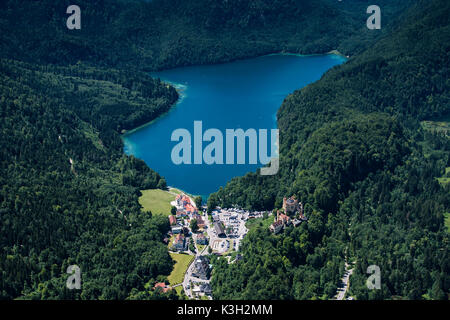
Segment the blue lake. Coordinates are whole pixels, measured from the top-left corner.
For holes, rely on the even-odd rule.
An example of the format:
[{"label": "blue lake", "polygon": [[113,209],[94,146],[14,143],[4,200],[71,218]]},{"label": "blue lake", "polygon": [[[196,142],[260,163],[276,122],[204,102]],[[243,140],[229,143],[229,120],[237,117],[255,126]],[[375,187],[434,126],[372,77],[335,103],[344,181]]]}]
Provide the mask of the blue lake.
[{"label": "blue lake", "polygon": [[[177,104],[166,114],[147,125],[123,135],[125,153],[133,155],[143,160],[166,179],[167,184],[195,195],[202,195],[205,199],[209,194],[218,190],[220,186],[224,186],[231,178],[244,175],[248,172],[254,171],[264,165],[236,164],[232,165],[226,164],[174,164],[171,158],[172,149],[179,143],[171,140],[172,131],[181,128],[187,129],[194,140],[194,121],[202,121],[203,132],[211,128],[218,128],[223,134],[225,147],[225,129],[267,129],[270,138],[270,129],[276,128],[276,113],[286,96],[294,91],[320,79],[324,72],[336,65],[345,62],[345,57],[330,54],[309,56],[289,55],[270,55],[223,64],[177,68],[152,74],[153,77],[157,77],[176,86],[179,90],[181,98]],[[204,149],[210,142],[203,142]],[[192,160],[194,151],[192,146]],[[270,144],[268,150],[270,156]]]}]

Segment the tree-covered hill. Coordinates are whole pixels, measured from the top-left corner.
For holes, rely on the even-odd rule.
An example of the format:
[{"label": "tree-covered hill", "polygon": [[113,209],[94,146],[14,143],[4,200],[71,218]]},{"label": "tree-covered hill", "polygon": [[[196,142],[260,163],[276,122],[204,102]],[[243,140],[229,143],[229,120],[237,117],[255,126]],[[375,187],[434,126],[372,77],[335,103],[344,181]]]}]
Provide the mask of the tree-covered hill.
[{"label": "tree-covered hill", "polygon": [[[229,183],[234,184],[239,180],[245,185],[244,181],[248,180],[250,185],[258,185],[265,186],[278,184],[278,187],[261,188],[265,193],[262,198],[270,198],[271,202],[263,207],[280,207],[274,201],[287,192],[295,192],[291,187],[299,168],[299,161],[305,161],[302,149],[306,142],[316,130],[328,124],[353,118],[358,119],[361,115],[371,113],[385,113],[394,116],[402,126],[407,128],[413,139],[421,136],[417,132],[420,128],[419,120],[443,117],[450,112],[449,56],[449,49],[450,29],[446,14],[449,8],[434,1],[423,8],[423,1],[403,17],[404,24],[391,34],[378,41],[373,47],[349,60],[346,64],[334,68],[326,73],[321,80],[295,92],[286,98],[278,113],[278,126],[280,130],[280,173],[272,178],[253,174]],[[247,200],[245,191],[241,195],[238,205],[256,207],[261,206],[262,201],[253,201],[255,192],[251,191]],[[288,183],[284,183],[280,178],[287,179]]]},{"label": "tree-covered hill", "polygon": [[337,49],[346,54],[358,52],[391,25],[399,12],[413,1],[409,0],[401,1],[379,0],[377,4],[383,7],[383,31],[369,32],[365,26],[367,6],[371,4],[369,0],[345,1],[337,4],[327,0],[257,0],[163,0],[143,1],[79,0],[76,4],[81,8],[82,20],[81,30],[67,30],[66,25],[66,9],[71,1],[35,0],[16,1],[7,0],[0,2],[1,20],[0,49],[5,57],[24,60],[34,63],[73,64],[80,61],[101,65],[142,69],[158,69],[186,65],[221,62],[275,52],[322,53]]},{"label": "tree-covered hill", "polygon": [[[101,70],[79,66],[65,67],[39,66],[3,59],[0,63],[1,144],[0,189],[0,299],[21,297],[47,299],[61,298],[104,299],[124,299],[144,289],[146,283],[171,272],[173,263],[162,240],[168,229],[168,221],[148,213],[141,213],[138,198],[140,189],[155,188],[164,185],[164,179],[147,167],[143,161],[123,155],[121,142],[116,129],[130,127],[153,118],[168,108],[176,99],[177,93],[158,82],[143,76],[132,75],[114,70]],[[67,267],[73,263],[81,267],[83,291],[68,291],[65,286]]]},{"label": "tree-covered hill", "polygon": [[[377,298],[446,299],[450,290],[448,238],[444,224],[444,213],[449,211],[450,199],[449,185],[439,185],[438,179],[450,165],[450,140],[445,134],[424,132],[419,120],[445,118],[450,112],[449,82],[450,4],[446,1],[420,1],[405,14],[392,33],[384,36],[369,48],[346,63],[329,71],[317,82],[293,93],[285,100],[278,113],[278,123],[280,130],[280,172],[271,178],[254,173],[235,179],[209,198],[209,205],[229,206],[234,203],[247,208],[266,209],[280,208],[283,196],[294,195],[304,202],[311,221],[299,229],[290,229],[280,236],[274,236],[261,229],[251,230],[243,248],[243,260],[237,265],[218,264],[212,281],[217,298],[251,297],[256,299],[273,298],[281,291],[285,297],[298,299],[311,298],[331,298],[342,274],[345,254],[357,264],[352,281],[351,293],[359,299]],[[367,265],[379,265],[382,273],[382,290],[369,291],[365,285]],[[277,261],[282,274],[273,273],[268,260]],[[270,256],[257,253],[275,247]],[[251,283],[245,274],[253,274]],[[225,278],[234,280],[229,286]],[[257,234],[263,238],[255,241]]]}]

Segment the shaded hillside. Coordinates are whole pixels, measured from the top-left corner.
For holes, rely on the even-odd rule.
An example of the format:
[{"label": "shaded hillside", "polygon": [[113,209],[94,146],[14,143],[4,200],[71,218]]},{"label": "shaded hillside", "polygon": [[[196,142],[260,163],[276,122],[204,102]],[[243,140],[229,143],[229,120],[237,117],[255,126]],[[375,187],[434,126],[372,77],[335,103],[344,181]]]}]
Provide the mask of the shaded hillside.
[{"label": "shaded hillside", "polygon": [[[392,34],[385,36],[364,52],[326,73],[320,81],[294,93],[287,98],[278,113],[281,143],[280,172],[272,178],[253,173],[233,180],[209,198],[209,205],[229,206],[235,203],[247,208],[266,209],[280,208],[283,196],[293,195],[305,202],[310,221],[299,229],[290,229],[280,236],[270,235],[267,230],[250,231],[263,236],[256,245],[245,241],[242,265],[233,266],[219,265],[213,281],[216,296],[224,299],[233,297],[274,298],[276,294],[270,284],[278,282],[280,275],[267,269],[268,257],[253,265],[257,251],[272,245],[277,249],[269,259],[279,262],[279,270],[284,270],[282,292],[287,297],[301,299],[332,297],[342,270],[345,251],[356,264],[356,271],[352,281],[352,292],[358,299],[421,298],[446,299],[449,292],[449,275],[448,236],[445,231],[443,215],[448,211],[450,195],[448,186],[440,185],[435,177],[441,177],[450,165],[450,141],[444,134],[425,133],[420,126],[419,120],[444,117],[450,112],[449,52],[450,28],[449,22],[450,4],[445,1],[422,1],[409,10]],[[369,291],[365,285],[367,265],[379,264],[382,274],[382,290]],[[261,283],[261,288],[249,282],[245,273],[253,274],[254,282]],[[232,287],[227,285],[222,275],[235,280]],[[426,154],[422,150],[423,145],[430,146]]]},{"label": "shaded hillside", "polygon": [[399,1],[379,0],[378,5],[383,6],[384,30],[369,32],[365,26],[367,17],[365,11],[370,1],[331,3],[327,0],[273,0],[230,0],[226,1],[208,0],[157,0],[149,1],[81,0],[76,3],[81,7],[82,19],[82,30],[67,30],[65,13],[70,1],[35,0],[15,1],[0,2],[1,20],[0,48],[4,57],[42,63],[71,64],[81,61],[102,65],[143,69],[158,69],[184,65],[220,62],[269,53],[283,51],[303,53],[324,53],[334,49],[351,54],[360,50],[386,29],[396,18],[396,14],[412,1]]}]

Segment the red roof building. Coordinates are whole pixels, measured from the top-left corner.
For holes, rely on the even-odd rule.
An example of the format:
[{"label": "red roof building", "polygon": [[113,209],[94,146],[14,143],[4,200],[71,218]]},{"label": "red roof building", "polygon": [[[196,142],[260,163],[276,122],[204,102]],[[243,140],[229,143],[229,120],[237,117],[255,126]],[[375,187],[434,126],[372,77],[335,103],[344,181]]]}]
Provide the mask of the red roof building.
[{"label": "red roof building", "polygon": [[161,288],[162,292],[165,293],[170,290],[172,289],[165,284],[166,283],[161,282],[160,283],[156,283],[153,289],[156,290],[157,288]]},{"label": "red roof building", "polygon": [[290,217],[284,214],[279,214],[277,221],[282,221],[284,225],[285,224],[289,224],[291,219],[290,218]]},{"label": "red roof building", "polygon": [[205,223],[203,219],[200,217],[197,218],[197,223],[198,227],[203,229],[205,227]]}]

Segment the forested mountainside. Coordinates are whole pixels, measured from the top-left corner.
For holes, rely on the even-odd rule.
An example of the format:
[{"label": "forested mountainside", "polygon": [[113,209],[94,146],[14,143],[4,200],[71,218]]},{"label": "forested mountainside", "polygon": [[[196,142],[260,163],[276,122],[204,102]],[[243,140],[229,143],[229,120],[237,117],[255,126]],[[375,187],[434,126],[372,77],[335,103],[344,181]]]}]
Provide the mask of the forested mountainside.
[{"label": "forested mountainside", "polygon": [[[177,98],[176,92],[155,80],[112,70],[100,70],[79,65],[68,67],[37,66],[11,60],[1,59],[0,64],[1,144],[0,189],[0,244],[1,298],[40,298],[124,299],[144,290],[145,284],[161,275],[167,275],[171,272],[173,263],[162,240],[169,227],[165,218],[152,217],[151,213],[141,213],[138,202],[139,190],[165,186],[165,181],[158,174],[147,167],[143,161],[123,155],[122,143],[116,130],[133,126],[168,109]],[[83,288],[82,292],[65,290],[66,270],[73,263],[82,268]]]},{"label": "forested mountainside", "polygon": [[35,0],[14,1],[8,0],[0,2],[0,27],[2,31],[0,45],[2,56],[37,63],[72,64],[81,61],[101,65],[139,69],[162,69],[176,66],[222,62],[281,51],[300,53],[323,53],[336,49],[346,54],[353,54],[369,43],[395,21],[399,13],[414,0],[395,1],[389,0],[380,0],[376,3],[383,8],[383,27],[381,31],[370,32],[365,26],[367,6],[372,3],[367,0],[357,0],[335,3],[329,0],[218,0],[154,0],[150,1],[80,0],[76,3],[82,9],[82,29],[75,31],[65,28],[67,16],[65,12],[71,1]]},{"label": "forested mountainside", "polygon": [[[308,222],[299,228],[288,228],[282,235],[273,235],[262,225],[250,231],[242,247],[243,260],[229,265],[224,261],[217,262],[212,282],[215,297],[228,299],[243,298],[261,299],[281,297],[289,299],[331,298],[343,272],[345,258],[356,263],[350,293],[359,299],[422,298],[447,299],[450,288],[448,238],[444,224],[444,214],[449,211],[450,199],[449,184],[440,185],[436,177],[442,176],[450,165],[450,141],[447,133],[428,132],[421,127],[420,120],[446,118],[450,112],[449,58],[450,54],[450,4],[447,0],[420,1],[406,13],[394,31],[345,64],[329,71],[317,82],[293,93],[285,100],[278,113],[278,123],[280,130],[280,172],[274,176],[263,176],[253,173],[235,179],[209,198],[209,206],[237,204],[247,208],[268,209],[281,208],[282,196],[295,195],[304,203]],[[382,290],[368,290],[365,284],[367,267],[374,264],[381,268]]]}]

